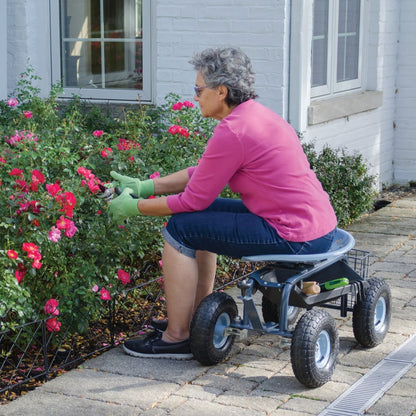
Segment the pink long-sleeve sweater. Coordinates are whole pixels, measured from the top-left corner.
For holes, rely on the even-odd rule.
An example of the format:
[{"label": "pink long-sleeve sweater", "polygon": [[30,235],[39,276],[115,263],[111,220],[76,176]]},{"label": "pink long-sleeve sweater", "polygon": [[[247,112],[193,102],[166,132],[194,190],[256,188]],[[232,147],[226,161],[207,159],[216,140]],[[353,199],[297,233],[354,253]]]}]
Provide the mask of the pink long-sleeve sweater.
[{"label": "pink long-sleeve sweater", "polygon": [[173,213],[199,211],[208,207],[227,184],[233,192],[239,193],[244,204],[253,213],[263,218],[276,229],[280,236],[289,241],[300,242],[312,240],[321,237],[335,228],[337,220],[327,194],[323,189],[315,174],[311,169],[298,138],[292,127],[278,115],[254,100],[249,100],[238,106],[218,124],[207,144],[206,149],[197,167],[188,168],[190,179],[183,193],[168,196],[167,203]]}]

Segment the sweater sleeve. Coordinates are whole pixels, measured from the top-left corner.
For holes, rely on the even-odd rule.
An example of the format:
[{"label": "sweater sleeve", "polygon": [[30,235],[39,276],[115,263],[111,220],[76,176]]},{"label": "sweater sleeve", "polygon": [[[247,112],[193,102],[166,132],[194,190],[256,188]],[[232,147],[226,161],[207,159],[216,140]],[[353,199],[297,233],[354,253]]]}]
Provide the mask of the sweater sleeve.
[{"label": "sweater sleeve", "polygon": [[167,203],[172,212],[176,213],[183,212],[201,211],[209,206],[218,196],[230,179],[240,167],[243,159],[243,148],[237,136],[228,127],[226,122],[222,122],[216,128],[213,135],[208,142],[206,149],[197,167],[193,170],[189,171],[190,179],[186,188],[182,193],[175,195],[171,195],[167,197]]},{"label": "sweater sleeve", "polygon": [[196,168],[196,166],[191,166],[193,167],[188,167],[187,170],[189,178],[191,178]]}]

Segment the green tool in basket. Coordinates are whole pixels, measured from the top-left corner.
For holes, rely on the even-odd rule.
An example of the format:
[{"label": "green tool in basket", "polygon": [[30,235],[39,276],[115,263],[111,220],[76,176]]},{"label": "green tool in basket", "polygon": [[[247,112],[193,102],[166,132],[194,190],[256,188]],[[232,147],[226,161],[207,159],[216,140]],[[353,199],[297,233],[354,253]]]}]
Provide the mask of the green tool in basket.
[{"label": "green tool in basket", "polygon": [[328,291],[336,288],[345,286],[349,284],[349,279],[344,277],[344,278],[335,279],[327,282],[321,283],[320,286],[322,291]]}]

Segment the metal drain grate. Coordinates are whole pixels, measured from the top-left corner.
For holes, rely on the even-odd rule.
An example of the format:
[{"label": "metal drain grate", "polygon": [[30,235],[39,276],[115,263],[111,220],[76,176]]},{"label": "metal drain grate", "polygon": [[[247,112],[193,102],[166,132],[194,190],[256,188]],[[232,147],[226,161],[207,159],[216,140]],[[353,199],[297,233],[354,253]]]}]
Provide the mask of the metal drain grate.
[{"label": "metal drain grate", "polygon": [[374,367],[364,376],[354,384],[325,409],[317,416],[356,416],[363,415],[366,410],[380,398],[408,371],[416,364],[416,335],[413,336]]}]

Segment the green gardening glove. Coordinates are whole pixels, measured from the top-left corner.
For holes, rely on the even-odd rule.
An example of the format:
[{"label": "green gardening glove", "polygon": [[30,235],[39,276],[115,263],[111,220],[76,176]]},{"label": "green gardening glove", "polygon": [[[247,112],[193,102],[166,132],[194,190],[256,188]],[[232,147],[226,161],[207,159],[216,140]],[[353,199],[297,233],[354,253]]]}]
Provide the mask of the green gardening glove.
[{"label": "green gardening glove", "polygon": [[117,197],[111,200],[109,204],[108,209],[109,214],[113,221],[118,224],[122,224],[124,220],[130,217],[135,216],[142,215],[138,209],[137,204],[140,199],[134,198],[130,195],[134,191],[130,188],[126,187],[122,193]]},{"label": "green gardening glove", "polygon": [[146,198],[154,194],[154,182],[150,179],[142,181],[138,179],[122,175],[114,171],[111,171],[110,174],[112,177],[120,183],[120,187],[122,191],[127,187],[132,189],[133,194],[140,198]]}]

